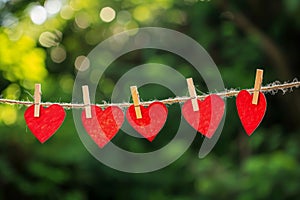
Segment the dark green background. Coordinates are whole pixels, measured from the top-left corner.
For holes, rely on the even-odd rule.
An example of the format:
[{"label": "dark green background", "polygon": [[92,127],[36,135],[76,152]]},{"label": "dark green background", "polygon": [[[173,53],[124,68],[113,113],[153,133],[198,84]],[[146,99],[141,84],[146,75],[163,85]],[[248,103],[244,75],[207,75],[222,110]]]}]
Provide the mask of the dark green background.
[{"label": "dark green background", "polygon": [[[299,90],[295,89],[292,93],[288,92],[283,96],[281,90],[275,95],[267,94],[268,107],[264,120],[252,136],[248,137],[244,131],[238,118],[234,98],[227,99],[225,125],[219,140],[212,152],[203,159],[198,159],[198,152],[203,140],[202,136],[198,133],[190,149],[179,159],[171,165],[158,171],[145,174],[128,174],[106,167],[91,156],[81,142],[75,129],[71,111],[67,110],[67,116],[62,126],[52,138],[42,145],[32,135],[26,126],[23,116],[25,107],[6,105],[0,105],[0,199],[143,199],[147,200],[172,199],[182,200],[189,199],[298,199],[300,194],[300,171],[299,167],[300,147],[300,130],[299,126],[300,100]],[[77,56],[86,55],[95,45],[117,32],[137,27],[156,26],[177,30],[193,38],[205,48],[218,66],[226,88],[236,88],[240,89],[253,87],[256,68],[264,68],[264,83],[279,81],[291,81],[299,75],[300,2],[296,0],[260,0],[232,1],[212,0],[208,1],[190,0],[163,0],[148,1],[132,0],[98,1],[94,0],[82,1],[70,0],[70,5],[76,8],[69,19],[64,19],[58,14],[52,17],[44,25],[36,25],[31,22],[27,12],[31,2],[43,5],[44,1],[10,1],[0,7],[0,59],[0,89],[3,98],[32,99],[34,83],[41,82],[43,91],[42,100],[53,102],[71,102],[73,81],[77,72],[73,64]],[[120,58],[110,67],[102,80],[97,92],[98,102],[109,101],[114,85],[123,73],[137,65],[152,62],[162,63],[173,67],[187,77],[193,77],[199,92],[208,92],[200,76],[195,76],[192,67],[176,56],[169,53],[150,50],[132,52]],[[173,138],[169,133],[175,133],[181,113],[178,105],[169,106],[169,114],[167,123],[154,142],[150,143],[143,139],[134,139],[121,131],[112,141],[126,149],[137,152],[146,152],[161,147]],[[66,50],[66,59],[60,63],[53,62],[50,55],[55,46],[45,47],[39,43],[39,35],[46,31],[56,34],[56,38],[50,38],[51,42]],[[119,24],[116,19],[108,23],[103,22],[99,17],[100,9],[108,5],[118,13],[123,10],[128,11],[133,16],[127,24]],[[141,100],[172,98],[172,93],[161,87],[150,85],[140,89]],[[88,27],[81,28],[76,25],[76,17],[81,16],[90,22]],[[8,16],[18,19],[20,23],[4,24]],[[21,40],[22,36],[29,37],[32,43]],[[39,69],[27,68],[33,62]]]}]

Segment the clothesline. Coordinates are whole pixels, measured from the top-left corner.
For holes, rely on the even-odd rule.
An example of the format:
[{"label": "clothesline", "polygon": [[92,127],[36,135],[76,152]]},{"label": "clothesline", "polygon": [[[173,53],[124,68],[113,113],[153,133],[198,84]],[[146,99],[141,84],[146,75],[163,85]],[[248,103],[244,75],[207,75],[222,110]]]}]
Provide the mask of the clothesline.
[{"label": "clothesline", "polygon": [[[282,91],[284,93],[288,91],[292,91],[293,88],[297,88],[300,87],[300,82],[296,79],[293,80],[295,81],[285,83],[281,83],[278,81],[268,84],[265,86],[261,87],[261,92],[274,94],[278,92],[278,91]],[[154,102],[160,102],[164,104],[170,105],[176,103],[182,103],[190,99],[190,97],[186,96],[182,97],[179,97],[171,98],[160,100],[156,100],[140,102],[140,105],[147,106]],[[78,109],[85,108],[85,105],[82,103],[73,103],[51,102],[41,102],[40,105],[47,107],[48,107],[54,104],[57,104],[61,106],[66,109]],[[34,105],[33,101],[26,101],[20,100],[6,99],[0,98],[0,104],[20,105],[29,106]],[[224,98],[235,97],[241,90],[234,89],[230,89],[222,92],[212,93]],[[126,102],[124,103],[112,103],[94,104],[97,106],[104,108],[111,106],[117,106],[122,108],[126,108],[133,104],[131,103]],[[197,98],[201,100],[202,100],[210,94],[206,94],[202,95],[198,95]],[[244,89],[253,94],[254,90],[253,88],[252,88],[250,89]]]}]

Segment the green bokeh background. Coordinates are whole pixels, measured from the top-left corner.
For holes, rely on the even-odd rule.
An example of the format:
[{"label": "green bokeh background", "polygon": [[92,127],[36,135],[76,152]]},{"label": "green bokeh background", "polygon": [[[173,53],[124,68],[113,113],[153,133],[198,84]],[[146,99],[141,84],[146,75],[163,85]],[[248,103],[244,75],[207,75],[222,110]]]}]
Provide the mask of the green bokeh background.
[{"label": "green bokeh background", "polygon": [[[29,14],[34,6],[44,5],[45,1],[9,1],[0,0],[0,89],[2,98],[32,100],[34,84],[38,82],[42,84],[42,100],[52,102],[71,102],[73,82],[77,72],[76,66],[82,57],[87,55],[97,44],[112,35],[122,31],[140,27],[155,26],[177,30],[191,37],[202,45],[209,53],[218,67],[223,78],[226,88],[249,88],[253,86],[256,68],[264,68],[264,83],[279,81],[290,81],[299,76],[300,1],[294,0],[263,1],[255,0],[238,1],[214,0],[207,1],[193,0],[85,0],[64,0],[58,13],[49,16],[45,22],[39,25],[32,22]],[[267,94],[268,107],[264,120],[252,136],[248,137],[244,131],[238,118],[234,98],[227,99],[226,122],[218,143],[210,154],[203,159],[198,159],[198,152],[204,138],[198,133],[190,149],[179,159],[171,165],[158,171],[145,174],[131,174],[120,172],[105,166],[92,157],[82,144],[75,129],[71,111],[67,110],[67,116],[62,126],[52,138],[42,145],[35,139],[26,126],[23,116],[26,107],[0,104],[0,199],[143,199],[147,200],[174,199],[178,200],[193,199],[297,199],[300,195],[300,129],[299,125],[300,101],[299,89],[295,89],[292,93],[288,92],[283,96],[281,90],[275,95]],[[137,65],[152,62],[160,63],[173,67],[186,77],[193,77],[199,93],[208,92],[202,79],[189,64],[171,53],[152,50],[139,50],[125,55],[112,64],[100,81],[97,93],[97,102],[109,101],[114,85],[123,74]],[[166,124],[153,143],[131,137],[121,131],[112,141],[128,150],[136,152],[147,152],[167,144],[176,132],[181,113],[178,105],[171,105],[169,109],[169,116]],[[168,89],[154,85],[139,88],[141,99],[145,100],[162,99],[174,96]],[[103,7],[110,7],[117,13],[112,21],[106,22],[98,15]],[[181,147],[174,146],[174,153]],[[160,74],[154,71],[153,75]]]}]

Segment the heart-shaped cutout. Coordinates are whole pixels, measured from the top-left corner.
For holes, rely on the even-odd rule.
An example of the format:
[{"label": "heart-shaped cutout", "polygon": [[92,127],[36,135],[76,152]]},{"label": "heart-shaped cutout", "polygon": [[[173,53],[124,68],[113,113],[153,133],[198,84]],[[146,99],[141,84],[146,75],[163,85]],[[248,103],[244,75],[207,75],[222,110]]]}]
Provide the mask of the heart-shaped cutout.
[{"label": "heart-shaped cutout", "polygon": [[138,132],[148,140],[152,142],[164,125],[166,121],[168,113],[167,107],[162,103],[160,102],[154,102],[149,105],[149,107],[140,106],[142,117],[141,119],[137,119],[136,116],[135,110],[133,105],[128,108],[126,115],[126,117],[130,125]]},{"label": "heart-shaped cutout", "polygon": [[217,95],[212,94],[206,97],[203,101],[197,100],[199,108],[199,111],[193,111],[192,103],[191,100],[186,101],[182,107],[182,113],[185,119],[192,127],[203,135],[209,138],[211,138],[215,132],[219,125],[224,113],[225,104],[223,100]]},{"label": "heart-shaped cutout", "polygon": [[122,110],[118,107],[116,106],[112,106],[108,107],[104,110],[103,111],[100,107],[93,105],[91,107],[92,114],[92,118],[86,118],[86,116],[85,109],[82,113],[82,117],[81,115],[83,125],[86,131],[97,145],[101,148],[103,148],[117,133],[121,127],[124,121],[124,114]]},{"label": "heart-shaped cutout", "polygon": [[253,104],[252,103],[253,94],[251,95],[248,91],[244,90],[241,90],[237,96],[236,100],[236,104],[239,117],[244,128],[247,134],[250,136],[260,124],[265,114],[267,105],[266,99],[264,94],[260,92],[258,101],[257,105]]},{"label": "heart-shaped cutout", "polygon": [[38,117],[34,117],[34,105],[28,107],[24,114],[24,116],[26,123],[28,127],[36,138],[42,143],[43,143],[49,139],[59,128],[62,124],[65,118],[66,114],[64,110],[60,105],[55,104],[48,107],[49,108],[44,108],[40,105],[40,116]]}]

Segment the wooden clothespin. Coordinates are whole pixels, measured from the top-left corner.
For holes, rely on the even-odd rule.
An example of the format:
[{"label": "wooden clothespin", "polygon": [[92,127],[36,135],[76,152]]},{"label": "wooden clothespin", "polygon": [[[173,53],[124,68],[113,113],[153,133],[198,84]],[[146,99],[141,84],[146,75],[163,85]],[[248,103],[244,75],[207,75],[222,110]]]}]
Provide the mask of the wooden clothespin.
[{"label": "wooden clothespin", "polygon": [[91,106],[89,93],[89,89],[87,85],[83,85],[85,86],[82,86],[83,98],[85,109],[86,118],[89,119],[87,118],[92,118],[91,110]]},{"label": "wooden clothespin", "polygon": [[256,76],[255,80],[254,91],[252,100],[252,104],[257,105],[259,96],[259,93],[261,88],[263,77],[263,70],[261,69],[257,69],[256,72]]},{"label": "wooden clothespin", "polygon": [[34,99],[34,117],[39,117],[40,115],[40,111],[41,95],[41,84],[35,84]]},{"label": "wooden clothespin", "polygon": [[193,79],[191,78],[187,78],[189,79],[186,79],[188,87],[189,95],[190,95],[193,109],[193,111],[199,111],[199,108],[197,100],[197,95],[193,81]]},{"label": "wooden clothespin", "polygon": [[130,88],[133,101],[134,109],[135,109],[136,117],[137,119],[141,119],[142,117],[140,106],[139,94],[137,88],[137,86],[131,86]]}]

